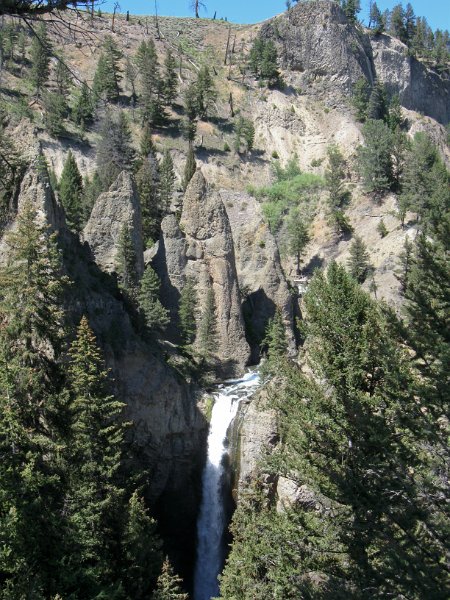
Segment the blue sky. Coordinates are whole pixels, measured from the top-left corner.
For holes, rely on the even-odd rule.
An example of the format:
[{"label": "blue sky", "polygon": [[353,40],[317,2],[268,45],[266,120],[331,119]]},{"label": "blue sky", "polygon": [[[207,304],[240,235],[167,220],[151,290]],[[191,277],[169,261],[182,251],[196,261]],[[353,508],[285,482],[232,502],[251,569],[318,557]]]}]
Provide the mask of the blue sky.
[{"label": "blue sky", "polygon": [[[207,17],[212,18],[217,9],[217,18],[226,17],[231,21],[241,23],[255,23],[271,17],[285,10],[285,0],[202,0],[207,7],[207,11],[202,10],[201,15]],[[450,29],[450,0],[411,0],[416,16],[425,16],[433,29]],[[193,16],[189,8],[190,0],[157,0],[158,6],[158,11],[161,15],[176,16]],[[128,10],[133,14],[154,14],[154,0],[120,0],[121,13]],[[381,11],[393,7],[399,0],[376,0]],[[361,0],[362,10],[360,17],[367,17],[369,0]],[[104,5],[104,10],[111,10],[114,4],[114,0],[105,0]],[[402,3],[405,6],[407,0]]]}]

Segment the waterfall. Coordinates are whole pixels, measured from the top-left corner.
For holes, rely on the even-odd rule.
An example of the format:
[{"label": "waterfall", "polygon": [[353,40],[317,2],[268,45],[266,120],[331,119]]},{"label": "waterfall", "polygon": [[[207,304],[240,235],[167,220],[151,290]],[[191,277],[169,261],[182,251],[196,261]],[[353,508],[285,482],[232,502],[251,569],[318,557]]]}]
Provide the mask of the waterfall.
[{"label": "waterfall", "polygon": [[259,374],[251,371],[241,379],[226,381],[214,395],[215,400],[211,417],[207,447],[207,459],[202,478],[202,499],[197,526],[197,558],[194,583],[194,600],[209,600],[219,595],[218,576],[223,566],[224,557],[223,538],[227,523],[222,491],[222,477],[224,473],[223,460],[227,452],[226,433],[237,412],[241,399],[246,398],[253,394],[259,384]]}]

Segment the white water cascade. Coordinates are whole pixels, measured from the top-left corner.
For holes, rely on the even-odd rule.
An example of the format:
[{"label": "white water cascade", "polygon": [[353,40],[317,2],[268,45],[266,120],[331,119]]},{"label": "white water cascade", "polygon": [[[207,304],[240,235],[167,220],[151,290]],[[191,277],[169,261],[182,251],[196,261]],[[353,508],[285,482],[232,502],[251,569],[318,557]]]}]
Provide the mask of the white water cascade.
[{"label": "white water cascade", "polygon": [[259,384],[259,374],[251,371],[241,379],[228,381],[220,387],[218,392],[214,394],[215,400],[212,412],[208,440],[207,460],[202,477],[202,499],[197,526],[197,558],[194,582],[194,600],[209,600],[219,595],[218,576],[223,565],[223,537],[227,523],[222,491],[222,478],[224,474],[223,459],[227,452],[227,443],[226,436],[228,428],[236,414],[241,400],[250,396],[255,391]]}]

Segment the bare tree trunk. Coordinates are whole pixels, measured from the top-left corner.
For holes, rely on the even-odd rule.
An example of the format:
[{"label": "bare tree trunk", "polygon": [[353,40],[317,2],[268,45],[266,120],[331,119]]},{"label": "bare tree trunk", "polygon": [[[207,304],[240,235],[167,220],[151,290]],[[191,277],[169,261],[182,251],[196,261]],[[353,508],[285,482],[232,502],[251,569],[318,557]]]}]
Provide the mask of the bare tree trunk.
[{"label": "bare tree trunk", "polygon": [[227,43],[226,48],[224,61],[224,65],[227,65],[227,61],[229,48],[231,33],[231,27],[229,27],[228,34]]},{"label": "bare tree trunk", "polygon": [[235,117],[234,112],[233,97],[232,92],[230,92],[229,97],[229,104],[231,117]]}]

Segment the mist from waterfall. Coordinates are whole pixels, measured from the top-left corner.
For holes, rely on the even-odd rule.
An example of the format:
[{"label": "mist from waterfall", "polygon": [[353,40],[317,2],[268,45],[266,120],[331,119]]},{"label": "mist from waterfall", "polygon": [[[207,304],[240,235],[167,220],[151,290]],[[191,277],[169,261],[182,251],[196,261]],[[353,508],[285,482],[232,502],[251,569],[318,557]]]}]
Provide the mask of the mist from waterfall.
[{"label": "mist from waterfall", "polygon": [[219,595],[218,577],[223,566],[224,558],[223,538],[227,524],[227,516],[224,501],[222,483],[224,472],[223,460],[227,452],[227,442],[226,437],[227,431],[237,412],[241,400],[253,394],[259,384],[259,373],[252,372],[245,375],[242,379],[225,382],[214,396],[215,400],[211,417],[207,447],[207,458],[202,477],[202,499],[197,526],[197,558],[194,583],[194,600],[209,600]]}]

